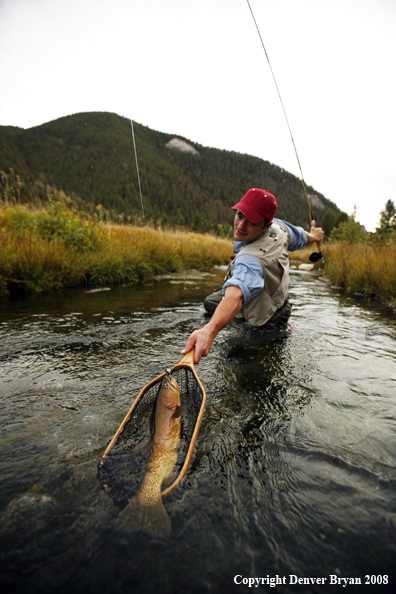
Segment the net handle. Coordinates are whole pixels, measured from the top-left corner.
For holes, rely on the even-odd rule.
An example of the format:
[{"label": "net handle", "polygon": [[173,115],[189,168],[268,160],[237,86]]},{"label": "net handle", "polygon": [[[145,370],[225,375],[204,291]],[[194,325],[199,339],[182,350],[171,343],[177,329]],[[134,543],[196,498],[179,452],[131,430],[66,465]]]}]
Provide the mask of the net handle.
[{"label": "net handle", "polygon": [[179,363],[179,365],[187,365],[191,367],[194,371],[194,363],[195,345],[189,352],[185,354]]}]

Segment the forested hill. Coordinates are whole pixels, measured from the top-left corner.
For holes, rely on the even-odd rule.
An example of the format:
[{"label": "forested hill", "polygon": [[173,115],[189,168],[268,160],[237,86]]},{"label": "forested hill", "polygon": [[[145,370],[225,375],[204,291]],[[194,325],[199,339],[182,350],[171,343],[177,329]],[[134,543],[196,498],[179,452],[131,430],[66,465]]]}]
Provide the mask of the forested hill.
[{"label": "forested hill", "polygon": [[[205,147],[174,134],[161,133],[135,123],[134,129],[146,219],[167,224],[186,226],[198,231],[208,231],[230,220],[229,207],[236,203],[250,186],[269,189],[277,198],[279,206],[277,216],[307,228],[309,221],[308,205],[299,179],[281,168],[261,159],[243,154]],[[125,214],[125,220],[136,220],[142,216],[130,120],[111,113],[82,113],[65,117],[27,130],[9,126],[0,126],[0,169],[6,172],[11,168],[19,175],[26,187],[43,192],[52,186],[84,201],[91,211],[99,204],[110,211]],[[308,186],[314,217],[318,222],[329,208],[337,216],[340,212],[337,206]],[[196,152],[166,147],[167,143],[176,137],[192,145]]]}]

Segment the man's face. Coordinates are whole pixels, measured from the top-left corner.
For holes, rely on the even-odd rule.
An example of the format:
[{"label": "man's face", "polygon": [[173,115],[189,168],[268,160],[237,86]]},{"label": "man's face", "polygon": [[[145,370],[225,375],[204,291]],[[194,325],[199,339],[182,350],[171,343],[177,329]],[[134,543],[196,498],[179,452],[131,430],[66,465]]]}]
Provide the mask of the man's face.
[{"label": "man's face", "polygon": [[234,239],[237,241],[253,241],[259,238],[269,227],[272,223],[266,224],[265,220],[258,223],[253,223],[248,220],[241,210],[237,210],[235,215],[234,222]]}]

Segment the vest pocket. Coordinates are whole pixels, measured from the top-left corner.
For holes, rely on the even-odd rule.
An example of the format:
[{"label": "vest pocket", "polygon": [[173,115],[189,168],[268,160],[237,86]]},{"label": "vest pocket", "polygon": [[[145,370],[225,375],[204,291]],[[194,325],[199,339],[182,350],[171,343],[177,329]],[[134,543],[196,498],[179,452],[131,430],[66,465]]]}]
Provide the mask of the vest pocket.
[{"label": "vest pocket", "polygon": [[285,285],[287,282],[287,274],[285,269],[281,262],[276,261],[277,267],[277,281],[276,288],[273,284],[273,287],[275,290],[270,296],[277,309],[283,306],[285,299]]},{"label": "vest pocket", "polygon": [[264,289],[268,295],[272,298],[274,298],[280,287],[285,273],[284,267],[282,265],[279,260],[275,260],[273,263],[266,267],[264,275]]}]

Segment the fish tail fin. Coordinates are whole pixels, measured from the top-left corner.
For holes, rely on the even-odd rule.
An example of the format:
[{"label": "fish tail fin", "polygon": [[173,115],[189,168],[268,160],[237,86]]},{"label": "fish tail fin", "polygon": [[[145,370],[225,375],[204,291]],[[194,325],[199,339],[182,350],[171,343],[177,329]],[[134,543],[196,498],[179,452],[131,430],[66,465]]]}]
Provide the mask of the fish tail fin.
[{"label": "fish tail fin", "polygon": [[138,495],[131,499],[127,505],[119,515],[117,523],[133,531],[142,531],[151,536],[165,539],[169,538],[171,527],[170,520],[163,504],[161,495],[153,501],[147,502],[141,499]]}]

